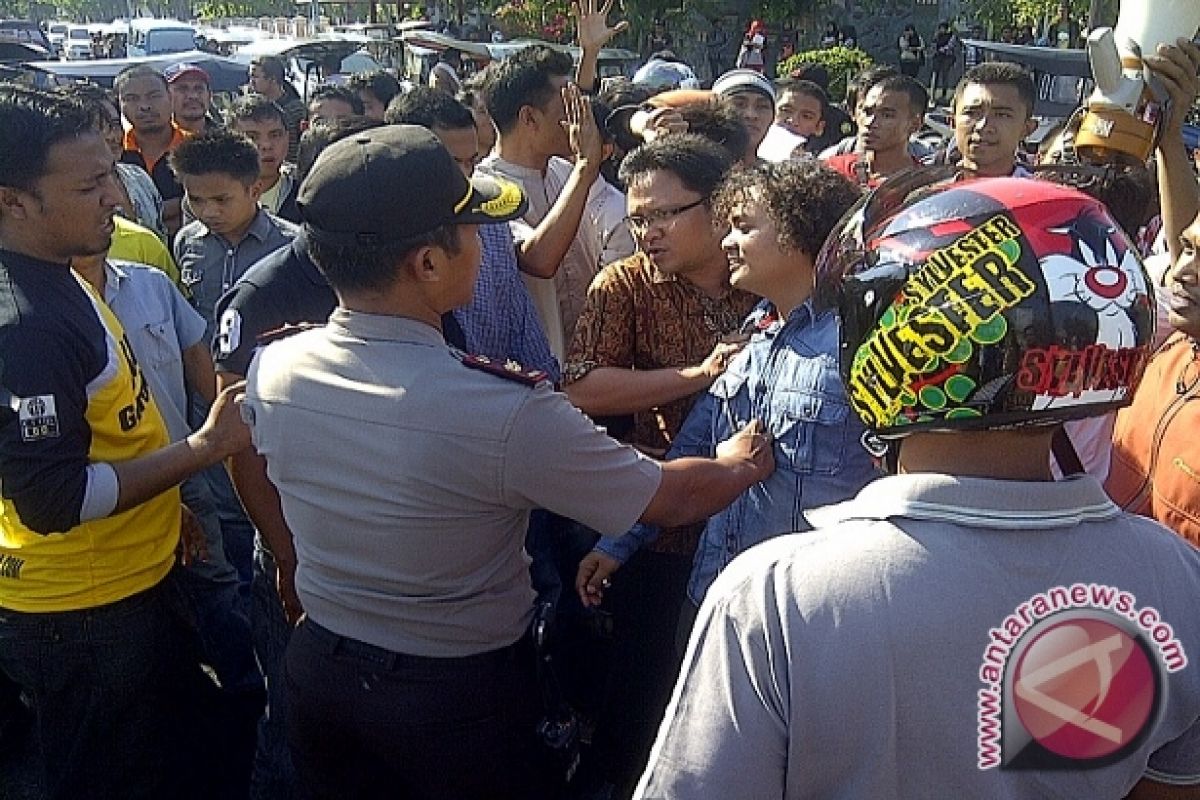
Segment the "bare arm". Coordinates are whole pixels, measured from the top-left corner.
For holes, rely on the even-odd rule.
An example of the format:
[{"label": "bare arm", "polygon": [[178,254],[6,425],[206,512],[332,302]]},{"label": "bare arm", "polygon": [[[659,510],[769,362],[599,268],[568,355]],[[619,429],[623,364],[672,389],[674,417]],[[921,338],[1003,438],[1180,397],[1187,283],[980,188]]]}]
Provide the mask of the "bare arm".
[{"label": "bare arm", "polygon": [[575,159],[574,166],[566,184],[548,213],[528,238],[518,247],[518,265],[523,272],[539,278],[549,278],[555,275],[577,233],[586,207],[589,189],[597,178],[602,157],[600,135],[587,100],[575,85],[563,88],[563,96],[567,114],[566,125]]},{"label": "bare arm", "polygon": [[1158,177],[1165,238],[1169,248],[1171,263],[1178,261],[1181,252],[1180,237],[1200,212],[1200,186],[1197,182],[1182,138],[1182,128],[1191,107],[1200,91],[1200,47],[1181,39],[1177,46],[1165,48],[1157,54],[1147,56],[1145,60],[1166,88],[1171,98],[1171,110],[1163,126],[1158,152]]},{"label": "bare arm", "polygon": [[215,401],[217,386],[216,377],[211,355],[203,340],[183,350],[182,359],[186,385],[203,397],[206,403],[210,405]]},{"label": "bare arm", "polygon": [[607,0],[600,6],[596,0],[572,0],[571,9],[576,24],[577,40],[581,50],[580,60],[576,73],[576,82],[586,93],[598,90],[598,78],[597,63],[600,50],[615,36],[628,28],[628,21],[619,21],[610,28],[607,23],[607,17],[612,8],[612,0]]},{"label": "bare arm", "polygon": [[145,502],[178,484],[191,475],[250,445],[250,433],[240,416],[239,403],[244,390],[240,384],[228,388],[217,397],[203,426],[186,438],[150,454],[127,461],[111,464],[116,474],[119,486],[117,503],[113,513],[119,513]]},{"label": "bare arm", "polygon": [[563,390],[573,405],[591,416],[619,415],[639,412],[686,397],[708,388],[743,346],[744,342],[720,342],[700,365],[690,367],[638,370],[615,367],[596,367],[578,380],[566,385]]},{"label": "bare arm", "polygon": [[[287,618],[294,622],[302,611],[294,586],[296,559],[292,535],[284,517],[278,491],[267,475],[266,462],[247,441],[247,446],[232,455],[228,462],[231,478],[247,514],[269,549],[277,565],[278,589]],[[240,376],[225,371],[216,376],[221,386],[241,380]]]}]

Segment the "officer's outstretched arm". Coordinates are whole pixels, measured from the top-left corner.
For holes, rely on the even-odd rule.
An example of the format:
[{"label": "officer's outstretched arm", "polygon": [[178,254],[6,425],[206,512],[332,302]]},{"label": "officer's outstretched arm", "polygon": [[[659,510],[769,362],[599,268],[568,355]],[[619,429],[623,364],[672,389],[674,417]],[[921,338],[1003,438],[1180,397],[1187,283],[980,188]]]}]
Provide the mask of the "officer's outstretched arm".
[{"label": "officer's outstretched arm", "polygon": [[642,522],[667,527],[679,526],[704,520],[726,507],[750,486],[770,475],[774,468],[771,435],[755,420],[717,447],[716,458],[683,458],[662,464],[662,479],[658,489],[640,518]]}]

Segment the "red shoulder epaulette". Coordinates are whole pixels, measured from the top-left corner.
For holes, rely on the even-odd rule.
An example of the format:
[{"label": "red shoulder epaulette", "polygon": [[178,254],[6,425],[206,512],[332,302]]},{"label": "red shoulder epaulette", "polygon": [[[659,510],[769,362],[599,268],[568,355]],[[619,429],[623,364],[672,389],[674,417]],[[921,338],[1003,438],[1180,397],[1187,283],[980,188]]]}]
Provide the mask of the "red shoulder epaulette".
[{"label": "red shoulder epaulette", "polygon": [[545,371],[534,369],[527,369],[517,362],[511,359],[502,361],[484,356],[467,354],[462,357],[462,363],[467,367],[485,372],[530,386],[534,386],[543,381],[548,380],[548,375]]},{"label": "red shoulder epaulette", "polygon": [[317,323],[305,322],[297,324],[286,324],[279,328],[263,332],[256,337],[256,343],[261,346],[290,337],[290,336],[315,328],[324,327],[324,323]]}]

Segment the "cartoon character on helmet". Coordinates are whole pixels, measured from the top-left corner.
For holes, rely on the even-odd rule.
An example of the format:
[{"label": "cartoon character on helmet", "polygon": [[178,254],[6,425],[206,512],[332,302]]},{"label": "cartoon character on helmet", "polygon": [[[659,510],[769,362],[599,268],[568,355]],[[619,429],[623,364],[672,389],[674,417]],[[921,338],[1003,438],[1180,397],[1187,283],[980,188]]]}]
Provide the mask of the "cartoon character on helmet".
[{"label": "cartoon character on helmet", "polygon": [[818,302],[837,304],[841,317],[840,368],[853,409],[880,438],[887,439],[920,430],[989,429],[1051,424],[1107,413],[1130,401],[1149,357],[1154,325],[1149,281],[1135,249],[1101,203],[1073,189],[1038,180],[1003,178],[955,182],[952,170],[942,168],[898,175],[860,201],[825,245],[817,260]]}]

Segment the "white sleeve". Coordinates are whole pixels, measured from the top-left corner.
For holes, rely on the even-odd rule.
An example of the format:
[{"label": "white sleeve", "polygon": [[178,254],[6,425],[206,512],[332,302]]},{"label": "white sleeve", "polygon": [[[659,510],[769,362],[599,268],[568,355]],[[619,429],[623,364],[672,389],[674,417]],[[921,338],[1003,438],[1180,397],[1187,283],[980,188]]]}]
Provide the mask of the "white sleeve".
[{"label": "white sleeve", "polygon": [[109,516],[115,510],[119,497],[119,482],[114,468],[108,463],[99,462],[90,464],[86,468],[86,488],[80,511],[80,523]]}]

